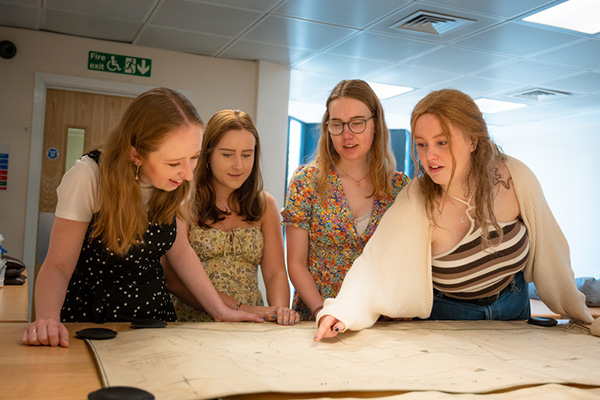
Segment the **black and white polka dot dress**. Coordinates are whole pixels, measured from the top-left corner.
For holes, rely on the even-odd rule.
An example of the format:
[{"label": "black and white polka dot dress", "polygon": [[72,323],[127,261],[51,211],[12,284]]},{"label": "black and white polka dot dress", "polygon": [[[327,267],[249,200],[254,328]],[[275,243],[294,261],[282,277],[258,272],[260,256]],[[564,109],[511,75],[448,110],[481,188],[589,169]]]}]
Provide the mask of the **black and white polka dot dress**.
[{"label": "black and white polka dot dress", "polygon": [[176,317],[171,299],[165,283],[164,274],[159,259],[171,248],[176,236],[176,224],[175,219],[172,224],[164,225],[150,224],[144,236],[144,244],[133,246],[127,255],[121,257],[107,249],[97,238],[90,240],[89,234],[93,223],[90,224],[78,262],[70,281],[61,313],[61,321],[66,322],[92,322],[101,323],[109,321],[131,321],[136,318],[151,318],[166,321],[175,321]]}]

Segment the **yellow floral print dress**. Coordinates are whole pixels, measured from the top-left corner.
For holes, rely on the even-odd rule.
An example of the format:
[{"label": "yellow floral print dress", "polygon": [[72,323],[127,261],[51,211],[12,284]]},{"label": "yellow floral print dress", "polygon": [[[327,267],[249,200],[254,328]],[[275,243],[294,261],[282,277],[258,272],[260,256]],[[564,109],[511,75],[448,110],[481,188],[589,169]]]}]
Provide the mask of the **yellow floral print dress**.
[{"label": "yellow floral print dress", "polygon": [[[208,276],[217,290],[245,303],[243,304],[262,306],[263,302],[261,293],[258,287],[258,267],[262,258],[264,246],[263,236],[260,226],[237,228],[227,232],[213,228],[202,228],[195,225],[190,228],[188,236],[192,246],[199,257]],[[178,322],[208,322],[213,320],[204,310],[197,310],[172,295]]]}]

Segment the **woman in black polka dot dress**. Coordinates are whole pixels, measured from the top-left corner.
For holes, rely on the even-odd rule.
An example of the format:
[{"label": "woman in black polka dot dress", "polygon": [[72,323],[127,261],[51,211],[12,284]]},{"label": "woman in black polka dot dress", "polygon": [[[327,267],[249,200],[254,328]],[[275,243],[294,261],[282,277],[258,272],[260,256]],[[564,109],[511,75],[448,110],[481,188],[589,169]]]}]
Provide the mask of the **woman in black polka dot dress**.
[{"label": "woman in black polka dot dress", "polygon": [[229,308],[222,301],[208,278],[187,238],[186,224],[193,218],[194,172],[201,147],[203,124],[192,104],[178,92],[165,88],[157,88],[141,94],[129,106],[119,125],[102,149],[84,155],[65,175],[57,191],[58,201],[47,254],[36,280],[35,298],[36,320],[24,330],[22,344],[68,347],[68,331],[61,322],[82,322],[131,321],[136,318],[151,318],[174,322],[175,312],[166,286],[160,259],[164,257],[209,314],[217,321],[262,321],[258,316]]}]

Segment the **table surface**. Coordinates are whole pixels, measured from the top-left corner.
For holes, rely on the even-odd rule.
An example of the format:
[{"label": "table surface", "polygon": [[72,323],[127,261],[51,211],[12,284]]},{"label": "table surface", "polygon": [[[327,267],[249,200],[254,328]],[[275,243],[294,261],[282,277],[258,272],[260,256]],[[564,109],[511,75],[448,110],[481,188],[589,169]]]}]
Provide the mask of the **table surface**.
[{"label": "table surface", "polygon": [[[101,327],[121,331],[130,330],[130,323],[106,323],[101,325],[90,323],[64,323],[70,334],[70,348],[26,346],[20,344],[20,338],[27,323],[0,323],[0,386],[3,400],[23,399],[34,400],[81,400],[86,399],[88,394],[103,387],[94,356],[85,341],[75,337],[75,332],[81,329],[92,327]],[[269,400],[290,399],[292,395],[283,393],[262,393],[259,398]],[[328,393],[327,397],[364,397],[365,393],[346,392],[344,393]],[[315,398],[315,393],[293,394],[294,399],[308,399]],[[239,395],[226,398],[239,400],[256,399],[256,395]],[[369,393],[369,397],[375,394],[382,396],[403,393],[383,391]]]},{"label": "table surface", "polygon": [[[538,316],[551,317],[557,319],[561,319],[566,318],[556,313],[551,310],[540,300],[534,299],[530,299],[531,309],[531,316]],[[600,307],[588,307],[593,317],[596,318],[600,317]]]},{"label": "table surface", "polygon": [[[26,281],[23,285],[5,285],[0,288],[0,322],[28,322],[28,307],[29,303],[28,298],[28,285]],[[26,275],[26,271],[22,273]]]},{"label": "table surface", "polygon": [[[103,387],[94,355],[85,341],[74,337],[78,330],[90,327],[102,327],[120,331],[130,330],[130,323],[108,323],[101,325],[90,323],[65,323],[70,335],[70,348],[25,346],[20,344],[20,338],[27,323],[13,323],[0,323],[0,385],[3,389],[1,397],[5,400],[20,399],[35,400],[39,399],[52,400],[86,399],[88,394]],[[306,399],[328,397],[383,397],[404,393],[400,392],[380,391],[382,392],[349,392],[320,394],[316,393],[291,394],[281,393],[262,393],[259,398],[268,400],[289,399]],[[257,395],[240,395],[228,397],[228,399],[255,399]],[[315,324],[309,321],[301,324]]]}]

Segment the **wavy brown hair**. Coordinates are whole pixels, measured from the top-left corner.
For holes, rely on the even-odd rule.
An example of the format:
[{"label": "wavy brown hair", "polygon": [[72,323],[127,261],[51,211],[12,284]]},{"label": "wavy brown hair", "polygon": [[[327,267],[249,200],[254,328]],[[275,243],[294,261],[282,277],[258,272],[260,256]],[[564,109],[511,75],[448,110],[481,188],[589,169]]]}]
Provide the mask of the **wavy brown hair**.
[{"label": "wavy brown hair", "polygon": [[[498,172],[498,163],[506,160],[506,156],[490,138],[485,120],[477,105],[469,95],[454,89],[445,89],[432,92],[417,103],[413,110],[411,117],[411,138],[414,144],[415,123],[423,114],[431,114],[437,117],[440,122],[452,156],[452,167],[449,185],[454,177],[456,165],[456,160],[452,151],[452,139],[450,134],[449,125],[460,130],[466,139],[470,139],[477,146],[471,154],[471,162],[469,171],[466,181],[466,192],[473,193],[475,204],[475,221],[482,229],[481,237],[485,248],[489,247],[491,243],[488,238],[490,222],[500,235],[499,240],[502,241],[502,231],[493,212],[494,197],[493,190],[496,185],[500,183],[508,188],[509,182],[502,181]],[[439,199],[441,205],[448,194],[443,192],[442,187],[434,182],[426,172],[422,164],[415,154],[414,145],[411,154],[417,168],[416,174],[421,183],[421,189],[426,201],[426,207],[429,218],[435,222],[433,218],[434,204]]]},{"label": "wavy brown hair", "polygon": [[176,216],[190,223],[194,212],[193,201],[189,201],[194,192],[194,181],[189,182],[184,180],[180,187],[169,192],[154,188],[146,211],[143,203],[141,189],[135,178],[136,168],[129,155],[132,146],[143,159],[156,150],[171,132],[183,126],[199,125],[203,127],[203,122],[191,102],[177,91],[167,88],[155,88],[139,95],[127,108],[119,124],[104,144],[99,162],[100,175],[99,198],[99,209],[92,226],[91,236],[100,238],[107,247],[118,254],[125,254],[132,245],[141,242],[149,223],[170,224]]},{"label": "wavy brown hair", "polygon": [[396,162],[391,149],[390,134],[385,121],[384,111],[379,99],[368,83],[362,80],[342,80],[335,86],[326,102],[326,110],[323,116],[316,154],[313,163],[317,169],[317,192],[320,200],[324,201],[326,197],[328,171],[339,161],[340,156],[335,149],[326,124],[330,118],[330,113],[329,109],[331,102],[342,97],[347,97],[355,99],[366,105],[372,114],[375,128],[373,141],[369,155],[369,175],[375,191],[370,195],[384,196],[392,192],[392,178],[395,172]]},{"label": "wavy brown hair", "polygon": [[210,166],[210,159],[216,147],[225,134],[230,131],[243,129],[248,131],[255,137],[254,161],[251,173],[240,187],[232,192],[229,199],[235,213],[242,216],[245,220],[251,222],[260,220],[266,207],[263,191],[263,182],[260,167],[260,143],[258,131],[250,116],[245,111],[235,110],[222,110],[214,115],[208,122],[203,138],[202,149],[198,165],[197,182],[197,193],[198,225],[202,227],[210,227],[209,223],[213,223],[224,219],[223,212],[216,206],[216,196],[213,184],[214,175]]}]

